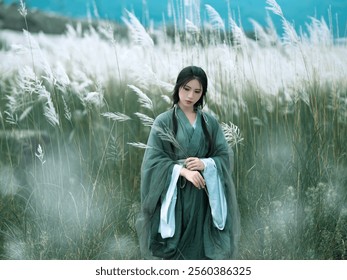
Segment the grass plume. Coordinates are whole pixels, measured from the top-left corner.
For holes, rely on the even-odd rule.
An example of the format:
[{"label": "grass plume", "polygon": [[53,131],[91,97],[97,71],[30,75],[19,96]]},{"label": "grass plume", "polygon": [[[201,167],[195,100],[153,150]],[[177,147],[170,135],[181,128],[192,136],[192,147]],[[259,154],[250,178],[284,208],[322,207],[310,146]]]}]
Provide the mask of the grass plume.
[{"label": "grass plume", "polygon": [[[1,50],[0,83],[0,209],[0,259],[138,259],[139,255],[135,226],[135,219],[140,206],[140,169],[147,138],[152,127],[163,139],[182,149],[169,129],[161,129],[154,125],[154,118],[172,106],[170,96],[178,72],[183,66],[195,64],[205,69],[209,77],[209,86],[205,110],[216,116],[230,145],[235,151],[233,176],[235,181],[242,220],[242,230],[239,259],[346,259],[346,220],[346,172],[347,86],[345,74],[347,70],[347,43],[334,43],[331,28],[323,20],[311,19],[307,24],[308,34],[297,34],[276,1],[267,1],[267,10],[280,17],[284,31],[284,41],[279,37],[269,16],[265,27],[253,22],[257,40],[247,37],[241,25],[236,23],[230,13],[227,19],[222,19],[211,6],[204,6],[208,16],[208,22],[204,22],[198,11],[170,0],[172,15],[175,19],[174,33],[170,35],[167,29],[146,30],[134,15],[126,10],[124,21],[128,28],[130,39],[118,40],[113,30],[100,23],[100,27],[83,30],[79,27],[67,26],[66,33],[56,36],[29,33],[28,28],[21,34],[0,30],[1,37],[9,47]],[[25,6],[20,6],[22,16],[26,15]],[[233,37],[226,40],[230,28]]]}]

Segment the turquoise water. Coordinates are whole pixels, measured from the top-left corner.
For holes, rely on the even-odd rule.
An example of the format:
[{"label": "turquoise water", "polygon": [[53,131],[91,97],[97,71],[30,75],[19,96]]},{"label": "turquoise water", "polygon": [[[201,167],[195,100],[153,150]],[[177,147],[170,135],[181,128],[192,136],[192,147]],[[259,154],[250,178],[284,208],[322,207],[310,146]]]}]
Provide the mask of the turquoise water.
[{"label": "turquoise water", "polygon": [[[166,22],[171,22],[167,12],[168,2],[179,3],[190,2],[186,0],[165,0],[161,1],[155,0],[56,0],[26,0],[25,2],[27,7],[34,7],[42,10],[55,12],[70,17],[86,17],[89,10],[93,14],[93,10],[94,2],[100,17],[121,22],[121,17],[124,13],[124,9],[130,10],[146,25],[149,19],[155,24],[161,24],[164,16]],[[329,9],[333,18],[332,23],[334,27],[334,34],[339,28],[339,36],[344,37],[347,35],[347,0],[276,0],[282,9],[286,19],[293,23],[298,31],[302,27],[305,31],[305,23],[310,22],[309,17],[316,17],[320,20],[322,16],[329,23]],[[228,13],[228,5],[237,22],[241,22],[244,29],[247,30],[253,29],[248,19],[253,19],[265,26],[267,0],[200,0],[201,8],[201,15],[202,19],[207,18],[206,11],[203,5],[208,4],[215,8],[225,20],[227,23]],[[277,16],[270,14],[278,29],[281,23]],[[20,2],[17,0],[4,0],[5,3]]]}]

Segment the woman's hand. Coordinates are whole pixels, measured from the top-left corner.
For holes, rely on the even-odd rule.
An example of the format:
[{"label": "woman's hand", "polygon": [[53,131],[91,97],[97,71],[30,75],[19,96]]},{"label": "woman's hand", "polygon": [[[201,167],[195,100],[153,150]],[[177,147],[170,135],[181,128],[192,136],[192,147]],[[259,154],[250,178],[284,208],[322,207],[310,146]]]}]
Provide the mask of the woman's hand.
[{"label": "woman's hand", "polygon": [[194,185],[197,189],[205,188],[205,181],[203,177],[200,173],[199,171],[193,171],[186,168],[182,168],[180,174],[180,175],[184,177]]},{"label": "woman's hand", "polygon": [[205,167],[204,163],[198,158],[196,157],[190,157],[185,160],[185,166],[188,170],[195,171],[193,170],[199,171],[203,171]]}]

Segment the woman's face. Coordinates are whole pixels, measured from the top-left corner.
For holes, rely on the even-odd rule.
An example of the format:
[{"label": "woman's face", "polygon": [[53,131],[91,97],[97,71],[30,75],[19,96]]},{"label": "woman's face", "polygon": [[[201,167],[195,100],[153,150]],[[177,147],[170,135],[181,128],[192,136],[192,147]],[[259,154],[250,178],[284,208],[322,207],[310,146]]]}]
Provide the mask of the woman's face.
[{"label": "woman's face", "polygon": [[202,95],[202,87],[199,81],[195,79],[193,79],[179,89],[179,98],[178,105],[179,105],[181,109],[190,110],[194,110],[194,104],[199,101]]}]

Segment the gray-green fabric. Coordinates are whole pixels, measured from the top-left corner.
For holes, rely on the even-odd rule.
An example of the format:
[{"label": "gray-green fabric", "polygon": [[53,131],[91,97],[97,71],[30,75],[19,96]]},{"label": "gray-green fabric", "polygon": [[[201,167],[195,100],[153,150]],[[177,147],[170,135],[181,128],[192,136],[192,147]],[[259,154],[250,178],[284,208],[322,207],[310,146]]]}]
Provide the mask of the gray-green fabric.
[{"label": "gray-green fabric", "polygon": [[[232,171],[232,152],[216,119],[206,112],[198,111],[195,130],[191,125],[182,110],[177,106],[161,114],[154,121],[147,143],[148,147],[145,152],[141,169],[141,211],[137,220],[137,228],[142,256],[147,259],[159,258],[166,259],[231,259],[237,256],[237,245],[240,227],[239,214],[234,186],[231,175]],[[178,192],[175,213],[176,226],[174,237],[163,239],[158,231],[159,226],[161,202],[164,198],[170,182],[173,168],[178,161],[188,157],[197,157],[202,158],[211,157],[215,162],[225,191],[228,207],[226,226],[223,230],[219,230],[214,226],[206,192],[195,188],[190,182],[180,177],[177,187]],[[202,122],[205,122],[213,143],[209,154],[208,138],[203,129]],[[173,131],[175,117],[177,121],[177,131],[175,137]]]}]

